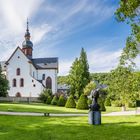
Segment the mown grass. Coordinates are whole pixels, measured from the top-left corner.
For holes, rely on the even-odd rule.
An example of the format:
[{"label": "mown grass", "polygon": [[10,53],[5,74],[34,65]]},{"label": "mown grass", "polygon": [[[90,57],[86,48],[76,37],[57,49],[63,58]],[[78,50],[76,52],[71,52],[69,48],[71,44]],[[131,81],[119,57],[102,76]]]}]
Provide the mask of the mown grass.
[{"label": "mown grass", "polygon": [[[88,110],[80,110],[67,108],[63,107],[48,105],[39,103],[33,104],[22,104],[6,103],[0,103],[0,111],[7,111],[22,112],[42,112],[57,113],[88,113]],[[121,111],[121,108],[119,107],[106,107],[106,112],[104,113],[107,113],[117,111]],[[134,108],[129,108],[126,110],[134,110]]]},{"label": "mown grass", "polygon": [[0,116],[0,140],[95,140],[93,139],[102,140],[139,140],[140,138],[140,116],[130,116],[108,117],[103,117],[102,120],[102,125],[98,126],[90,125],[88,123],[88,118],[86,117],[42,117],[12,116]]},{"label": "mown grass", "polygon": [[86,113],[89,111],[87,110],[78,110],[74,108],[75,109],[71,108],[68,108],[56,106],[49,105],[43,104],[14,104],[10,103],[12,104],[6,103],[0,103],[0,111],[6,111],[21,112],[41,112],[56,113]]}]

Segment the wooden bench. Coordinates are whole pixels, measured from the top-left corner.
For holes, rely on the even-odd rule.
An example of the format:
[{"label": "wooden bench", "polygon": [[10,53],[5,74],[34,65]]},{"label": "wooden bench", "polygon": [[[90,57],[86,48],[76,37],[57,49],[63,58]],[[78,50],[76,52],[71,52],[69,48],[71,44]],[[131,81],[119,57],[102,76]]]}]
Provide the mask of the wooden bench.
[{"label": "wooden bench", "polygon": [[50,114],[51,113],[46,113],[45,111],[44,116],[49,116]]}]

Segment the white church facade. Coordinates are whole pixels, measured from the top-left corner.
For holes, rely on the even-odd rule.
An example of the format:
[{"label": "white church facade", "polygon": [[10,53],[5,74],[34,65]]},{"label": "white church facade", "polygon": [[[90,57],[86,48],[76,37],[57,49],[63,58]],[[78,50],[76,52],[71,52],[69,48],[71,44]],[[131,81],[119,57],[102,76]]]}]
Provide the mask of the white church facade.
[{"label": "white church facade", "polygon": [[27,24],[27,28],[25,34],[25,39],[22,44],[22,48],[18,47],[16,49],[6,62],[1,62],[3,72],[4,72],[9,82],[9,87],[8,96],[13,97],[38,97],[41,92],[45,89],[51,89],[53,93],[53,94],[57,92],[57,83],[58,63],[58,59],[57,57],[51,58],[34,58],[32,57],[33,49],[33,44],[30,40],[30,35],[28,27],[28,21]]}]

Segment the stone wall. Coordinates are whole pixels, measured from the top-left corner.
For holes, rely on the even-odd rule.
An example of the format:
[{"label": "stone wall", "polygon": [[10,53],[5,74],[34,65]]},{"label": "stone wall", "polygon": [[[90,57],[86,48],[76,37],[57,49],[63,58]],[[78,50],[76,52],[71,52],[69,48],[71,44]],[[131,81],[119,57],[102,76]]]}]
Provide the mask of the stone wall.
[{"label": "stone wall", "polygon": [[29,97],[31,98],[27,97],[0,97],[0,102],[40,102],[37,97]]}]

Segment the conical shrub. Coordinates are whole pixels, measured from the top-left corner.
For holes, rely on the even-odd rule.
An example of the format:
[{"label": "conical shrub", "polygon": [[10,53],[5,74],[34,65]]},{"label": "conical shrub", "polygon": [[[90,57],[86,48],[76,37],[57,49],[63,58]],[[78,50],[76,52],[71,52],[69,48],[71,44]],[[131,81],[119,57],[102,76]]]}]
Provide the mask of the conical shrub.
[{"label": "conical shrub", "polygon": [[84,95],[84,94],[82,94],[79,99],[76,107],[78,109],[85,110],[83,109],[88,109],[87,98],[88,97]]},{"label": "conical shrub", "polygon": [[67,101],[65,105],[66,108],[75,108],[76,106],[76,105],[73,95],[70,95],[70,96]]},{"label": "conical shrub", "polygon": [[65,106],[66,102],[66,100],[62,94],[59,98],[58,102],[58,106]]},{"label": "conical shrub", "polygon": [[48,96],[46,103],[49,104],[51,104],[52,98],[51,96]]},{"label": "conical shrub", "polygon": [[57,105],[58,99],[56,95],[55,95],[52,100],[51,103],[53,105]]}]

